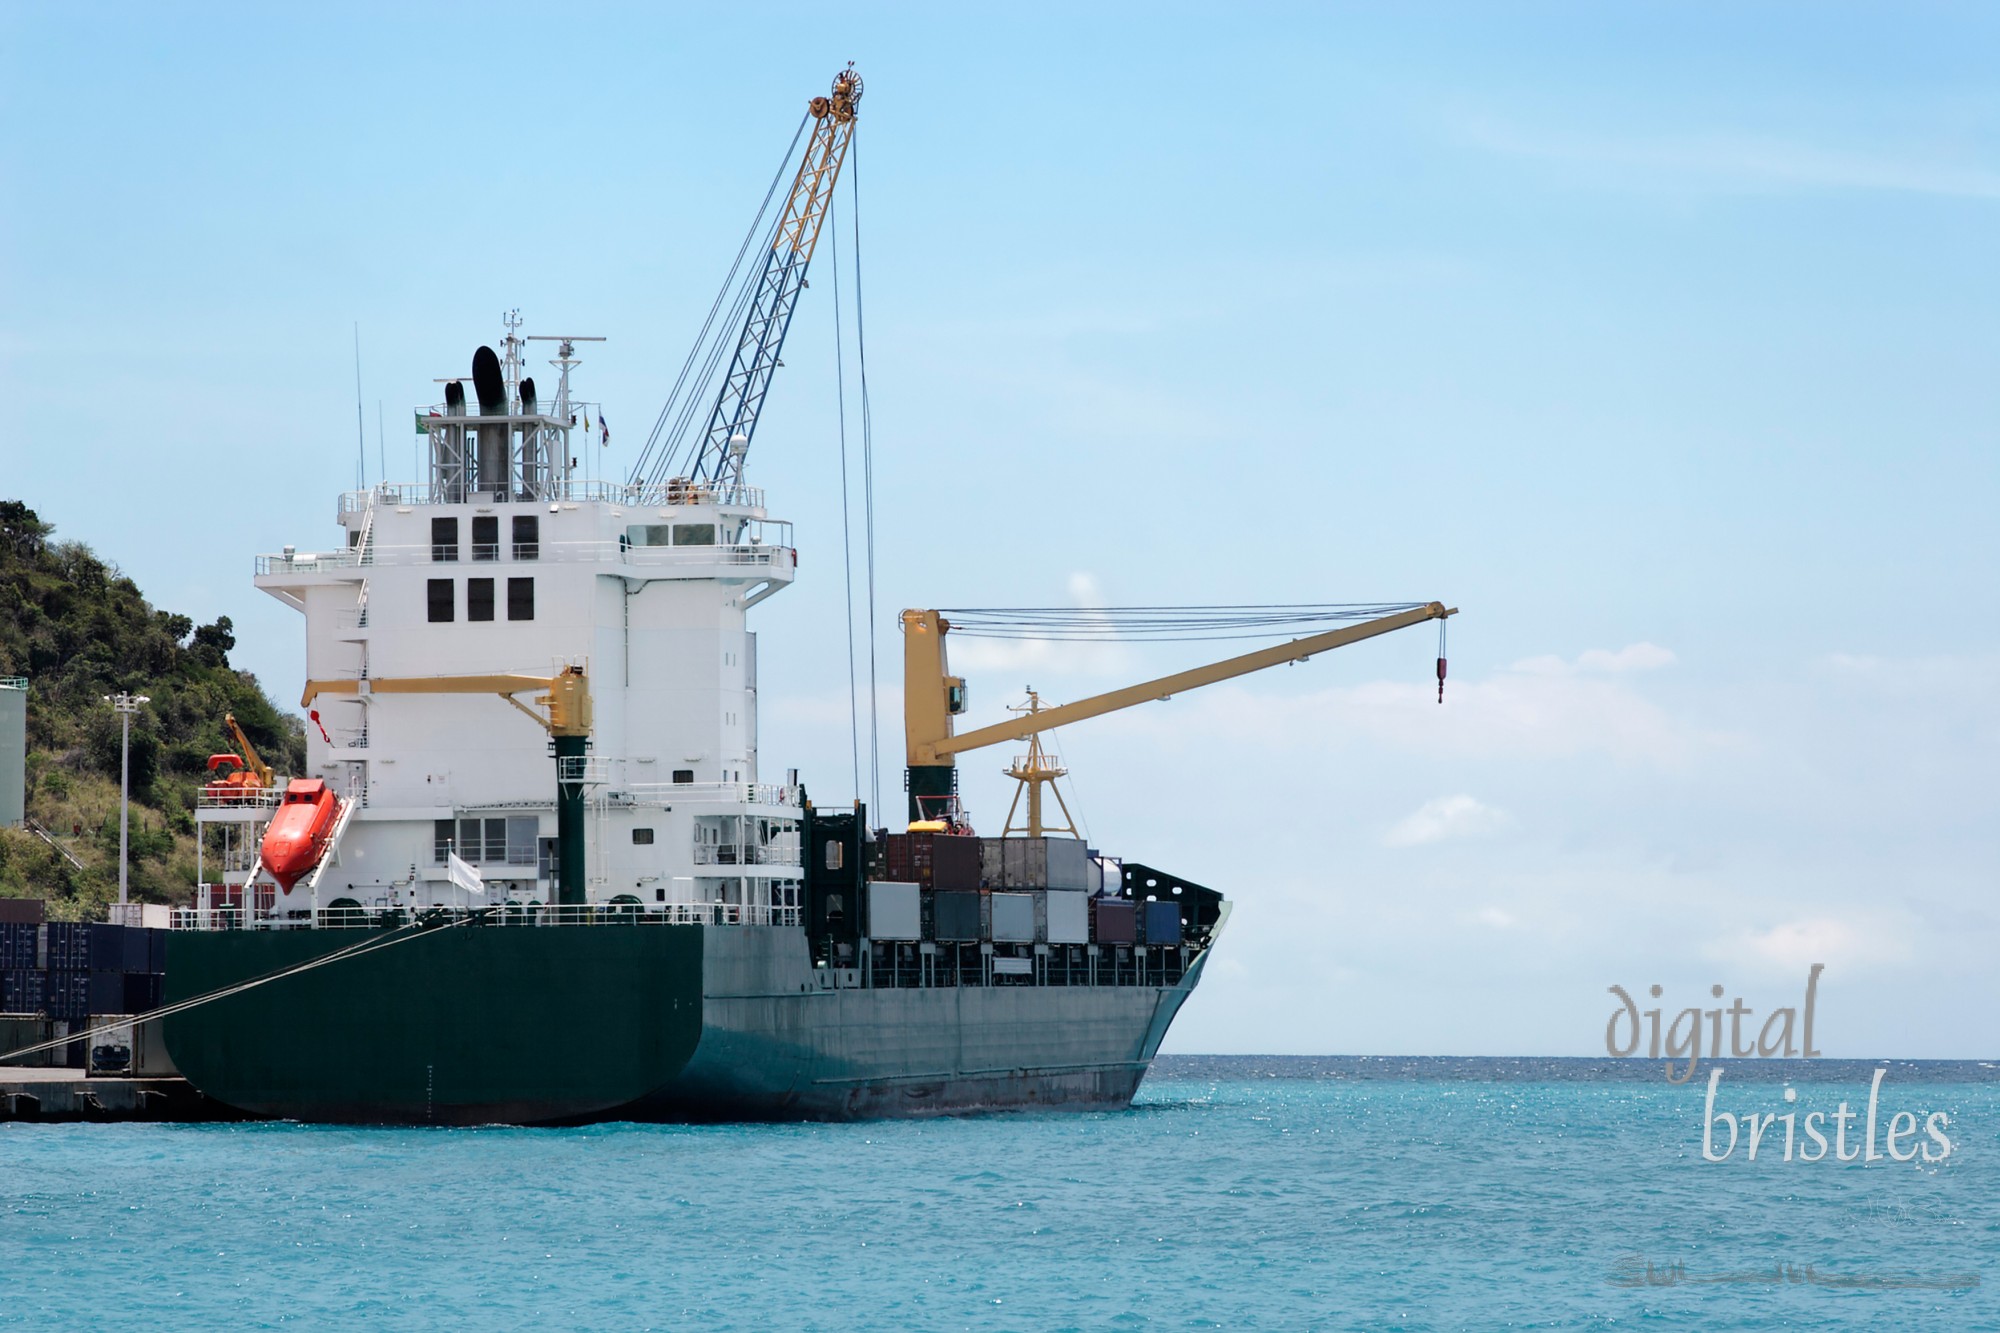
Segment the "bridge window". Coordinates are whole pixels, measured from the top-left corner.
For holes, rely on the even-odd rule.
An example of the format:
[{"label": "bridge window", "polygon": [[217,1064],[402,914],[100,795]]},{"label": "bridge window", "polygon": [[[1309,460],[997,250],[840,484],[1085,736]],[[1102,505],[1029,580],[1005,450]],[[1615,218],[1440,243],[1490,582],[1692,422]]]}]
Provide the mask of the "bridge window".
[{"label": "bridge window", "polygon": [[471,525],[472,539],[471,558],[476,561],[493,561],[499,558],[498,518],[493,516],[473,517]]},{"label": "bridge window", "polygon": [[534,515],[516,515],[511,519],[513,558],[518,561],[533,561],[539,558],[539,517]]},{"label": "bridge window", "polygon": [[674,769],[672,776],[672,783],[679,785],[686,785],[694,783],[695,779],[694,769]]},{"label": "bridge window", "polygon": [[432,559],[436,562],[454,562],[458,560],[458,519],[454,516],[431,519],[431,535]]},{"label": "bridge window", "polygon": [[473,578],[467,580],[467,598],[466,609],[468,621],[490,621],[494,620],[495,600],[495,581],[490,578]]},{"label": "bridge window", "polygon": [[507,618],[511,621],[532,621],[535,613],[534,582],[533,578],[509,578],[507,582]]},{"label": "bridge window", "polygon": [[447,579],[431,579],[427,581],[428,620],[433,623],[452,622],[455,617],[454,580]]}]

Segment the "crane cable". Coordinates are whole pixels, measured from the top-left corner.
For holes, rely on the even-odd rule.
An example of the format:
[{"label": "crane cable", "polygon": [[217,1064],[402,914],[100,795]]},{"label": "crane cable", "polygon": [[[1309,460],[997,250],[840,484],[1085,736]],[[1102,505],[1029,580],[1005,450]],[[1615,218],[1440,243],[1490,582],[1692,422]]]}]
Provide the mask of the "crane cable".
[{"label": "crane cable", "polygon": [[849,496],[849,472],[845,402],[844,327],[841,315],[837,220],[834,215],[838,200],[836,194],[827,200],[828,220],[835,223],[834,234],[835,244],[829,247],[833,278],[833,305],[835,332],[836,372],[843,550],[843,578],[845,591],[847,656],[850,702],[850,741],[853,783],[857,799],[861,790],[858,733],[858,701],[857,696],[851,526],[851,504]]},{"label": "crane cable", "polygon": [[1121,608],[1099,607],[974,608],[941,609],[953,633],[967,637],[1082,642],[1177,642],[1288,637],[1305,631],[1322,632],[1328,624],[1374,619],[1421,608],[1426,602],[1391,603],[1152,606]]},{"label": "crane cable", "polygon": [[[715,325],[716,318],[737,279],[738,274],[761,229],[768,240],[774,237],[777,219],[766,228],[762,224],[777,190],[792,164],[792,158],[811,118],[810,111],[803,117],[755,215],[695,341],[691,347],[648,438],[628,478],[634,484],[642,482],[667,429],[670,416],[684,418],[692,413],[679,401],[685,388],[690,403],[700,401],[702,388],[711,381],[719,355],[711,349],[699,376],[690,384],[689,375]],[[686,428],[678,418],[658,459],[658,471],[664,471],[677,453]],[[739,316],[755,283],[745,281],[732,305],[731,316]],[[733,317],[723,325],[724,331],[741,322]]]},{"label": "crane cable", "polygon": [[867,583],[866,606],[867,613],[870,698],[870,778],[872,803],[879,811],[881,803],[877,655],[875,516],[872,459],[872,418],[867,371],[860,229],[858,136],[850,142],[851,223],[854,273],[854,301],[860,390]]}]

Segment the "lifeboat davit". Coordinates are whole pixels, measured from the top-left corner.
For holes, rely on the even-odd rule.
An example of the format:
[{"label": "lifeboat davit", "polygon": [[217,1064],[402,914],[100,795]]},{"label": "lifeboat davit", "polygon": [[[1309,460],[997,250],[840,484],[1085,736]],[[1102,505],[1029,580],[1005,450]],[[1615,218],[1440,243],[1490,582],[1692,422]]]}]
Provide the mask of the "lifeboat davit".
[{"label": "lifeboat davit", "polygon": [[324,855],[338,819],[340,801],[321,779],[292,779],[288,785],[281,802],[268,825],[261,844],[261,862],[283,891],[289,892],[294,884],[312,871]]}]

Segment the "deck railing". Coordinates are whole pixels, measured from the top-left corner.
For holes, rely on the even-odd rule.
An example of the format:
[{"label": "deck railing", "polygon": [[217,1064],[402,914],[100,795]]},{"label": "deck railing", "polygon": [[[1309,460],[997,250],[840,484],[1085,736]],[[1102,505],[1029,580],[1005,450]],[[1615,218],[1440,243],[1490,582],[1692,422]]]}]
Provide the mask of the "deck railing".
[{"label": "deck railing", "polygon": [[[760,540],[728,545],[637,546],[621,541],[540,542],[537,559],[506,562],[481,559],[478,564],[619,563],[648,569],[716,565],[749,569],[794,566],[797,557],[786,531],[783,542],[767,543]],[[320,552],[297,551],[260,554],[255,559],[254,572],[258,576],[319,573],[373,566],[474,563],[472,561],[436,561],[430,542],[400,545],[377,545]]]}]

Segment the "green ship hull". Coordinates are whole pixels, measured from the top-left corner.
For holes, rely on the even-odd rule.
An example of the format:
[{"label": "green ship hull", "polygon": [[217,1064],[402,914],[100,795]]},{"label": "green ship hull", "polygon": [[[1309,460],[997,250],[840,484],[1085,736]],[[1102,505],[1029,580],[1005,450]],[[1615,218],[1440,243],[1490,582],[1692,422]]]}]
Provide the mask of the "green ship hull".
[{"label": "green ship hull", "polygon": [[211,1099],[252,1115],[320,1122],[403,1124],[570,1124],[611,1120],[844,1119],[1029,1107],[1104,1109],[1128,1105],[1175,1014],[1198,980],[1205,950],[1160,984],[873,987],[853,974],[815,966],[798,927],[643,924],[519,927],[468,924],[427,929],[175,932],[167,948],[168,1004],[275,977],[165,1018],[163,1038],[180,1072]]}]

